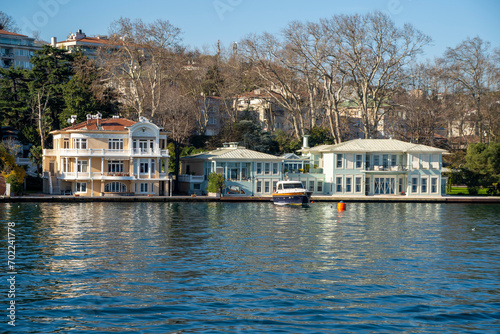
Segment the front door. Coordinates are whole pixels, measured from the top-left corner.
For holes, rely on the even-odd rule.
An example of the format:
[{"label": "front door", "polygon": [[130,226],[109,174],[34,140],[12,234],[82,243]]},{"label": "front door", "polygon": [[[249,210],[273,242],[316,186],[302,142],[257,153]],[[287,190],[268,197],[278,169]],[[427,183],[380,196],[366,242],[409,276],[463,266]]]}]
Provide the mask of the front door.
[{"label": "front door", "polygon": [[374,193],[377,195],[395,194],[395,178],[393,177],[375,177],[374,182]]}]

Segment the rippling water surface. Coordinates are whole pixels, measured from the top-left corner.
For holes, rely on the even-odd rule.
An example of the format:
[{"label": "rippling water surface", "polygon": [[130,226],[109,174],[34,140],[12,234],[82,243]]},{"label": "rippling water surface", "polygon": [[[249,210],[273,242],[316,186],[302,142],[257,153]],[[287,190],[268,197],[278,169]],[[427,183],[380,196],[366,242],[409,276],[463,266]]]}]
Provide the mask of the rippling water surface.
[{"label": "rippling water surface", "polygon": [[[16,223],[16,328],[7,326],[7,311],[0,312],[3,329],[27,333],[133,332],[138,333],[313,333],[396,332],[419,333],[440,332],[495,333],[500,330],[500,206],[403,203],[348,203],[346,212],[337,213],[335,204],[315,203],[309,208],[276,207],[267,203],[104,203],[52,204],[0,204],[0,215],[4,269],[7,263],[6,222]],[[8,303],[6,293],[2,293],[3,311]],[[4,278],[3,292],[9,287]]]}]

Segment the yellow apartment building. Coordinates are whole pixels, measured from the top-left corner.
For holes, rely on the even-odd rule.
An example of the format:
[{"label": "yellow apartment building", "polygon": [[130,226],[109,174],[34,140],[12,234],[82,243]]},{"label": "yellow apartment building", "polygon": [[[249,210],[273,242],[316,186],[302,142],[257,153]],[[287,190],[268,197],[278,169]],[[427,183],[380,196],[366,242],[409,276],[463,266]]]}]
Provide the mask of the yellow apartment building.
[{"label": "yellow apartment building", "polygon": [[170,191],[170,179],[168,173],[168,165],[167,134],[162,129],[142,116],[138,122],[127,119],[115,117],[103,120],[99,115],[87,115],[87,121],[63,129],[50,132],[53,137],[53,149],[47,149],[43,151],[44,192],[56,195],[97,196],[149,195],[164,196],[168,195]]}]

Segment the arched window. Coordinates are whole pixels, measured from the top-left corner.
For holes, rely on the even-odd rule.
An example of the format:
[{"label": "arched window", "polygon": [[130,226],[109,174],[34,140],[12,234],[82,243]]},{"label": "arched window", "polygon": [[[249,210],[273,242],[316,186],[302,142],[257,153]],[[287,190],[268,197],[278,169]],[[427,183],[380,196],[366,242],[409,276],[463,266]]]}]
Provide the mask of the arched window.
[{"label": "arched window", "polygon": [[118,182],[111,182],[105,185],[105,192],[125,192],[127,191],[127,187],[124,183]]}]

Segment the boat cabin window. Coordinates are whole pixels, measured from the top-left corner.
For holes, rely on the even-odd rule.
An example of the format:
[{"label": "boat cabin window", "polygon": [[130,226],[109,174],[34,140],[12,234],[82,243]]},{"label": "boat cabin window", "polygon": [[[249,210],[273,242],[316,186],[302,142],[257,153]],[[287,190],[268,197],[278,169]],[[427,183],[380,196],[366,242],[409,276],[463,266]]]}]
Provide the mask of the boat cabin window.
[{"label": "boat cabin window", "polygon": [[279,184],[278,186],[278,190],[282,190],[283,188],[282,189],[282,184]]},{"label": "boat cabin window", "polygon": [[283,184],[283,188],[286,189],[303,188],[303,186],[301,182],[296,182],[292,183],[287,183]]}]

